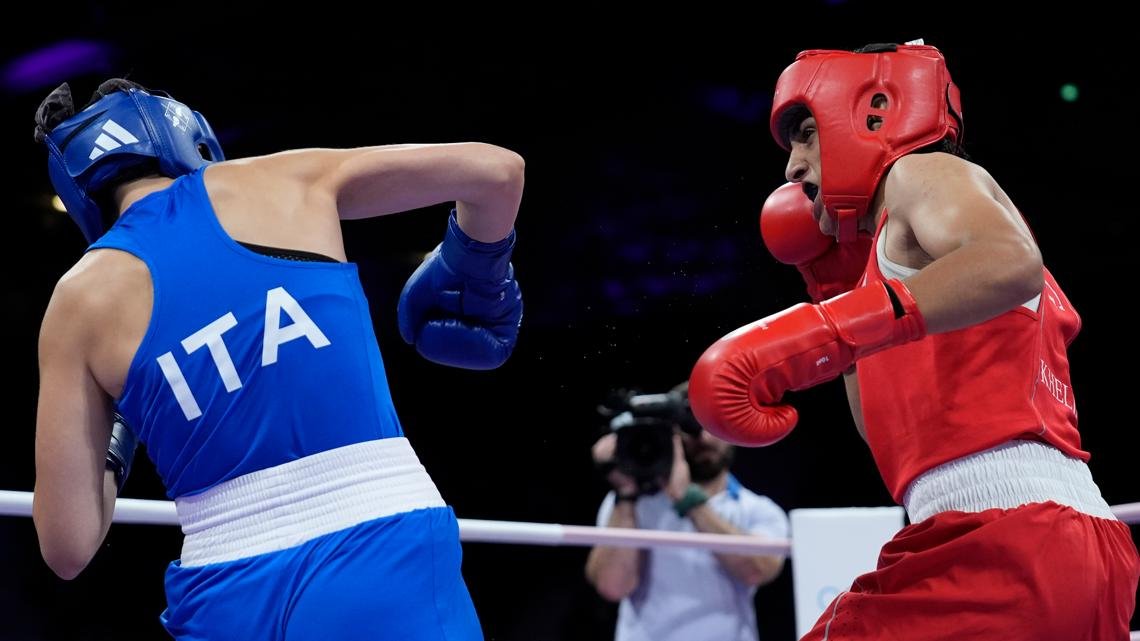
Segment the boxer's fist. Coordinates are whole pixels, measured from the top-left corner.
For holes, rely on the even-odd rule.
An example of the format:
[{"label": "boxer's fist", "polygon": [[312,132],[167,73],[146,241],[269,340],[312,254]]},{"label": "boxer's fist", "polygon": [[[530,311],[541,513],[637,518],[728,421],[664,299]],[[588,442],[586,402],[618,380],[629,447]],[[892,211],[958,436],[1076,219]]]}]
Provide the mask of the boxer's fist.
[{"label": "boxer's fist", "polygon": [[470,238],[460,229],[454,211],[450,218],[444,241],[432,252],[409,278],[399,298],[398,323],[401,337],[427,359],[445,365],[468,369],[484,370],[497,368],[507,360],[515,346],[522,315],[522,297],[510,260],[515,240],[515,231],[496,243],[483,243]]},{"label": "boxer's fist", "polygon": [[738,445],[753,446],[769,445],[783,438],[794,428],[798,418],[795,408],[779,402],[787,391],[807,388],[839,376],[858,359],[890,347],[924,337],[925,323],[909,290],[901,281],[893,280],[888,283],[876,282],[816,305],[800,304],[738,329],[713,344],[699,359],[690,378],[689,395],[692,411],[703,427],[715,436]]},{"label": "boxer's fist", "polygon": [[770,253],[780,262],[796,266],[804,280],[812,301],[817,303],[853,289],[862,278],[870,254],[872,235],[860,232],[851,243],[839,243],[833,238],[822,233],[813,215],[813,204],[797,183],[787,183],[774,191],[766,200],[760,213],[760,227],[763,240]]}]

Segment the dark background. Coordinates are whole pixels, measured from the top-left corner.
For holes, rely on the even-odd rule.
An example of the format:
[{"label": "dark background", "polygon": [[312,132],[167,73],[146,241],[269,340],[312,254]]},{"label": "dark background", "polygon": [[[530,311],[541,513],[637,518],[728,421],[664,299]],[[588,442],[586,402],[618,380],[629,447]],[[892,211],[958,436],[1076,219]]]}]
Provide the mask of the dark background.
[{"label": "dark background", "polygon": [[[936,4],[923,11],[902,3],[806,1],[779,9],[690,7],[683,13],[633,6],[547,5],[519,14],[426,7],[433,16],[407,17],[385,6],[285,5],[42,3],[0,10],[0,71],[4,85],[0,126],[8,245],[4,297],[9,428],[0,489],[32,490],[38,323],[54,283],[85,248],[77,227],[50,208],[43,149],[32,143],[33,111],[50,89],[68,79],[81,102],[106,77],[127,75],[147,87],[164,90],[208,116],[231,159],[299,147],[478,140],[512,148],[527,160],[527,180],[514,261],[526,304],[524,324],[513,359],[493,373],[451,370],[423,361],[398,338],[393,314],[401,284],[444,231],[446,207],[345,224],[349,257],[360,264],[399,415],[421,458],[460,518],[592,525],[606,486],[594,472],[588,450],[603,428],[594,407],[615,387],[663,392],[685,378],[701,351],[727,331],[805,299],[798,273],[768,256],[758,236],[757,212],[766,195],[781,183],[785,158],[766,131],[775,78],[801,48],[843,48],[922,37],[942,49],[963,95],[967,149],[1001,183],[1031,222],[1048,265],[1084,318],[1084,329],[1070,353],[1083,436],[1094,474],[1110,504],[1139,501],[1129,405],[1136,354],[1126,304],[1135,252],[1135,63],[1118,18],[1094,2],[1049,12],[1037,5],[1001,5],[1007,16],[993,16],[990,4]],[[30,518],[0,516],[0,639],[159,639],[163,568],[179,553],[181,535],[173,527],[116,525],[90,567],[72,583],[55,579],[40,558]],[[600,600],[582,578],[587,549],[473,544],[465,545],[465,574],[489,640],[607,639],[611,635],[617,607]],[[840,383],[792,395],[802,422],[791,436],[770,448],[739,451],[735,472],[745,485],[787,508],[891,505],[867,451],[852,427]],[[763,638],[784,641],[794,638],[790,567],[756,599]],[[140,458],[124,496],[165,498],[152,467]],[[28,56],[69,40],[81,53],[27,70]],[[1076,103],[1060,99],[1064,82],[1080,87]]]}]

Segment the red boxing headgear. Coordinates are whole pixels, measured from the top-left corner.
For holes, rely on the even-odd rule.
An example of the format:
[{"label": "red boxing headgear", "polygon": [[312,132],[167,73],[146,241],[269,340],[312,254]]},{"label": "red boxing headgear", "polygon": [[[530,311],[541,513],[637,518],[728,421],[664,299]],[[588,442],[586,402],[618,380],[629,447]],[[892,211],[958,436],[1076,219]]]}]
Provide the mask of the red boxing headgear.
[{"label": "red boxing headgear", "polygon": [[942,54],[932,45],[871,45],[856,52],[833,50],[803,50],[777,80],[770,122],[771,133],[781,147],[790,151],[789,137],[798,109],[806,108],[816,120],[821,159],[822,182],[820,189],[826,211],[837,224],[840,242],[855,240],[858,219],[865,215],[880,180],[888,168],[902,155],[949,137],[960,144],[963,126],[959,91],[951,79]]}]

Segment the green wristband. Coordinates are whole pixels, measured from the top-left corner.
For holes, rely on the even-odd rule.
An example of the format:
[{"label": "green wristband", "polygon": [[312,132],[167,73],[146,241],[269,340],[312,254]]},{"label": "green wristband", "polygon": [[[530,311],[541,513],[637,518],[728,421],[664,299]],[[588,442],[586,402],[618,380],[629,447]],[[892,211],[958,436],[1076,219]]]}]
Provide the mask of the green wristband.
[{"label": "green wristband", "polygon": [[708,495],[696,484],[690,484],[685,493],[679,500],[674,503],[674,508],[680,518],[685,518],[690,510],[709,501]]}]

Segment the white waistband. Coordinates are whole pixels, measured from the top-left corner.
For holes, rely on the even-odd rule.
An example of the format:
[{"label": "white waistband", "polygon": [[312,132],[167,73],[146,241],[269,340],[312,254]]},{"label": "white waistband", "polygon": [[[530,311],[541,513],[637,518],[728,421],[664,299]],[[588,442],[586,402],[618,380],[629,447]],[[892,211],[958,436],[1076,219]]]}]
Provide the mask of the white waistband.
[{"label": "white waistband", "polygon": [[294,547],[319,536],[340,530],[365,521],[423,508],[447,506],[406,439],[401,437],[362,442],[330,450],[231,479],[197,495],[175,499],[176,510],[185,536],[181,558],[182,567],[190,567],[227,561]]},{"label": "white waistband", "polygon": [[1010,442],[942,464],[920,475],[909,485],[902,501],[913,524],[944,511],[980,512],[990,509],[1012,509],[1026,504],[1051,501],[1095,517],[1115,519],[1085,463],[1043,443],[1019,440]]}]

